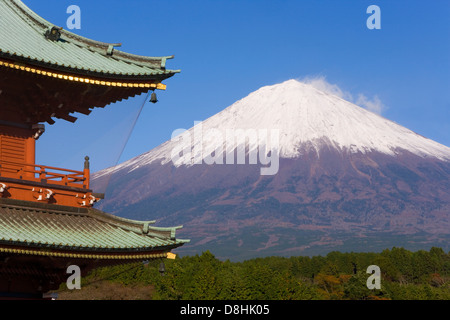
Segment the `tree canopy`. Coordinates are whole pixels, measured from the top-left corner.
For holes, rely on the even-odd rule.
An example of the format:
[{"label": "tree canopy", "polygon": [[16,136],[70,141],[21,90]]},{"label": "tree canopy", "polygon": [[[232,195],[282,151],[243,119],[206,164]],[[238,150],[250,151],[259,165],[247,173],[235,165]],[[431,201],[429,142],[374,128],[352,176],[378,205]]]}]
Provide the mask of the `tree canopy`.
[{"label": "tree canopy", "polygon": [[[309,300],[327,299],[350,300],[391,299],[399,300],[418,299],[450,299],[450,254],[445,252],[440,248],[433,247],[429,251],[421,250],[414,252],[395,247],[378,253],[343,253],[335,251],[323,256],[297,256],[288,258],[275,256],[253,259],[241,262],[220,261],[209,250],[200,255],[179,257],[174,260],[164,260],[166,272],[162,276],[159,271],[160,260],[152,261],[145,265],[140,263],[97,269],[82,280],[82,288],[88,287],[93,283],[102,280],[119,284],[124,287],[147,286],[152,289],[151,299],[176,300]],[[368,289],[366,282],[370,274],[366,273],[368,265],[378,265],[381,271],[381,289]],[[70,298],[71,293],[63,286],[59,292],[66,293],[65,297]]]}]

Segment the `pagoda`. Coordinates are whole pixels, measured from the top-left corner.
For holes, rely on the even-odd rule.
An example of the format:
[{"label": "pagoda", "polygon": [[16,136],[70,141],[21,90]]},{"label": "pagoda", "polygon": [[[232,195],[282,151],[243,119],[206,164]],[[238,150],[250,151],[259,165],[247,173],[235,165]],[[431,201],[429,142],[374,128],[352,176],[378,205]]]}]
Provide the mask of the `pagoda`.
[{"label": "pagoda", "polygon": [[67,273],[68,266],[75,265],[80,268],[82,276],[97,267],[155,259],[172,258],[176,256],[170,251],[189,241],[176,238],[176,230],[182,227],[163,228],[154,226],[155,221],[136,221],[122,218],[97,210],[92,206],[103,197],[90,189],[89,158],[79,165],[84,168],[78,171],[35,164],[35,141],[45,132],[45,124],[53,125],[58,118],[75,123],[74,112],[89,115],[93,108],[103,108],[109,104],[141,94],[167,88],[162,82],[180,71],[166,69],[166,61],[174,56],[156,57],[139,56],[116,50],[121,44],[109,44],[88,39],[67,31],[43,19],[18,0],[0,0],[0,297],[7,298],[41,299],[49,292],[57,289],[71,275]]}]

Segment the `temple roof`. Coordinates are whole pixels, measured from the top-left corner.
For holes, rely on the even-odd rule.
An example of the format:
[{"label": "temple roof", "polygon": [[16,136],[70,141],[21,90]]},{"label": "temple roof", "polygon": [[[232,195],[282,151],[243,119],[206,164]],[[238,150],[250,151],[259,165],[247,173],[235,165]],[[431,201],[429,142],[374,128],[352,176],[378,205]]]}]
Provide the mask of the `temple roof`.
[{"label": "temple roof", "polygon": [[19,0],[0,0],[0,121],[29,128],[38,123],[55,123],[54,118],[74,122],[77,118],[74,113],[90,114],[93,108],[102,108],[109,104],[157,89],[165,90],[167,86],[161,82],[171,77],[180,70],[166,70],[166,60],[174,56],[154,57],[139,56],[116,50],[117,44],[104,43],[88,39],[62,29],[45,20],[31,10]]},{"label": "temple roof", "polygon": [[[176,239],[176,230],[182,227],[164,228],[152,226],[156,221],[135,221],[114,216],[95,209],[83,209],[5,199],[0,199],[0,252],[4,252],[8,248],[14,248],[12,252],[27,254],[37,254],[40,250],[45,249],[49,256],[58,256],[58,252],[63,257],[67,256],[102,259],[131,259],[132,255],[137,254],[141,258],[151,258],[153,252],[167,252],[189,241]],[[21,253],[25,247],[27,250]]]},{"label": "temple roof", "polygon": [[[166,60],[174,56],[156,57],[148,57],[129,54],[115,49],[119,44],[109,44],[88,39],[65,30],[47,21],[32,11],[19,0],[1,0],[0,5],[0,57],[18,60],[34,65],[57,70],[102,77],[108,77],[119,78],[130,77],[142,79],[158,77],[167,78],[180,71],[178,70],[165,70]],[[52,36],[52,29],[56,35]]]}]

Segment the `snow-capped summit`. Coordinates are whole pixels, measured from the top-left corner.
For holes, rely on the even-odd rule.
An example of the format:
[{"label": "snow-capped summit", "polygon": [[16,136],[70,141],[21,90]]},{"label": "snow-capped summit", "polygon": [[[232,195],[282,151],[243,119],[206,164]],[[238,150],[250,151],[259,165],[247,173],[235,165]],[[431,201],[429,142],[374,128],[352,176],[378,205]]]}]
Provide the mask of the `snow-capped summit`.
[{"label": "snow-capped summit", "polygon": [[296,157],[300,155],[299,151],[304,144],[311,143],[318,152],[323,144],[328,144],[338,149],[364,153],[370,151],[377,151],[394,155],[397,149],[404,149],[418,155],[429,156],[450,160],[450,148],[435,142],[378,115],[344,100],[337,96],[319,90],[311,85],[295,80],[289,80],[279,84],[263,87],[203,122],[203,129],[218,128],[222,130],[231,129],[280,129],[280,156],[285,157]]},{"label": "snow-capped summit", "polygon": [[[317,89],[313,85],[294,80],[289,80],[282,83],[261,88],[216,114],[200,123],[202,135],[197,134],[195,126],[187,131],[192,139],[192,152],[201,151],[201,155],[194,153],[188,161],[173,161],[173,151],[177,149],[178,141],[169,141],[146,153],[112,168],[99,172],[96,177],[125,168],[131,170],[158,161],[164,164],[172,161],[177,166],[197,163],[211,154],[211,150],[226,143],[227,130],[239,134],[239,130],[267,130],[268,134],[276,129],[279,156],[283,158],[295,158],[314,150],[318,155],[324,146],[334,148],[341,152],[362,153],[379,152],[393,156],[406,150],[421,157],[434,157],[441,160],[450,161],[450,148],[422,136],[396,123],[334,95]],[[246,141],[250,150],[254,150],[265,141],[271,141],[269,136],[266,140],[256,139]],[[212,139],[205,138],[210,131],[216,133]],[[235,140],[234,148],[238,147],[238,141]],[[226,145],[221,151],[226,152]],[[196,148],[201,144],[202,148]]]}]

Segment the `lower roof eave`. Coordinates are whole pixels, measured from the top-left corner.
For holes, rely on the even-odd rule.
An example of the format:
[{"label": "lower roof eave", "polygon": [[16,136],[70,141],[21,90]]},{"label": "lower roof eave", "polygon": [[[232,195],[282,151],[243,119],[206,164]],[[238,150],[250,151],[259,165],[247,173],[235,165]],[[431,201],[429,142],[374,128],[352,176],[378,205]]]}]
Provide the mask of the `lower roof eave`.
[{"label": "lower roof eave", "polygon": [[20,246],[16,245],[4,245],[0,244],[0,254],[8,254],[19,255],[36,256],[58,258],[86,259],[91,260],[141,260],[165,258],[169,258],[172,256],[169,251],[181,246],[189,240],[180,240],[178,243],[171,245],[149,248],[138,248],[101,250],[92,248],[84,248],[84,250],[80,250],[80,248],[76,247],[61,250],[49,248],[37,247],[33,247],[24,245]]}]

